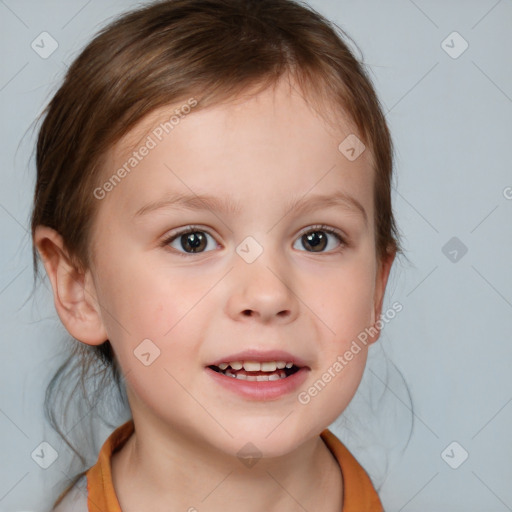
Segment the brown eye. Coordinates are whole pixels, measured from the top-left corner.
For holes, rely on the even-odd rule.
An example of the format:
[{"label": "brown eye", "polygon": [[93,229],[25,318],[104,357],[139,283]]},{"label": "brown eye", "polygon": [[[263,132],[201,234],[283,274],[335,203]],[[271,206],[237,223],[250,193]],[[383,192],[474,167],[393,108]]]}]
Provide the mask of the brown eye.
[{"label": "brown eye", "polygon": [[302,243],[305,248],[312,248],[312,252],[320,252],[324,250],[327,245],[327,238],[323,232],[319,231],[316,231],[302,236]]},{"label": "brown eye", "polygon": [[[340,246],[344,245],[344,241],[340,234],[333,230],[328,228],[318,227],[310,230],[302,234],[300,238],[301,246],[309,252],[315,252],[319,253],[323,252],[327,252]],[[334,247],[332,247],[333,242],[329,242],[331,237],[338,241],[338,245],[334,242]],[[328,251],[324,250],[330,245],[331,246]]]},{"label": "brown eye", "polygon": [[[169,245],[179,253],[183,255],[206,252],[205,250],[208,245],[208,237],[213,238],[206,232],[196,229],[191,229],[174,235],[164,242],[165,245]],[[212,246],[216,246],[215,241]]]},{"label": "brown eye", "polygon": [[[200,252],[207,246],[206,238],[202,232],[194,232],[181,235],[180,238],[181,247],[185,249],[186,252],[194,252],[192,253]],[[187,251],[189,247],[192,250]]]}]

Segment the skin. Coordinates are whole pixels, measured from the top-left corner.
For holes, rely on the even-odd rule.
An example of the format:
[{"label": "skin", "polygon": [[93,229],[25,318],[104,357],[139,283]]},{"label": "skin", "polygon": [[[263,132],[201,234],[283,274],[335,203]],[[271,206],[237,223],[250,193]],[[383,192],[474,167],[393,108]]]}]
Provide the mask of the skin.
[{"label": "skin", "polygon": [[[313,510],[319,502],[324,510],[340,512],[342,503],[342,476],[336,461],[318,435],[337,419],[355,394],[366,363],[367,345],[306,406],[298,402],[297,393],[308,389],[349,347],[354,338],[378,319],[394,254],[383,261],[376,260],[371,156],[368,150],[351,162],[337,148],[353,130],[346,118],[335,130],[283,79],[274,90],[193,112],[184,118],[97,206],[98,210],[92,233],[92,265],[82,273],[73,268],[60,235],[43,225],[36,230],[35,241],[51,281],[57,312],[70,334],[85,344],[96,345],[110,339],[125,378],[136,432],[112,460],[114,485],[123,511],[213,510],[282,511]],[[241,398],[216,384],[204,369],[216,359],[247,348],[284,350],[303,358],[310,369],[305,384],[296,391],[273,401],[261,402]],[[240,212],[162,208],[136,217],[138,209],[171,193],[199,193],[239,201]],[[164,108],[147,117],[110,151],[105,167],[105,180],[126,161],[136,145],[174,109]],[[319,207],[304,214],[283,209],[290,200],[342,191],[356,199],[366,211],[367,223],[359,210],[340,207]],[[199,225],[209,241],[201,253],[189,253],[178,238],[165,247],[162,240],[190,224]],[[344,242],[316,228],[329,239],[321,253],[304,244],[301,230],[321,223],[341,231]],[[262,254],[250,265],[236,253],[235,248],[250,235],[264,248]],[[133,353],[143,339],[151,339],[161,354],[147,367]],[[250,440],[263,456],[251,469],[242,464],[236,454]],[[378,340],[378,334],[369,339],[368,345]]]}]

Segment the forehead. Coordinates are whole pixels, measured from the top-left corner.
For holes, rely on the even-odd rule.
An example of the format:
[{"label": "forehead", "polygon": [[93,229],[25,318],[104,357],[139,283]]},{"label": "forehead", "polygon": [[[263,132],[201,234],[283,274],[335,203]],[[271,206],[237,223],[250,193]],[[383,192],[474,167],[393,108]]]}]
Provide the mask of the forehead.
[{"label": "forehead", "polygon": [[[265,132],[269,130],[268,122],[268,118],[261,115],[266,107],[267,113],[271,108],[273,117],[296,122],[302,120],[301,131],[313,133],[307,128],[316,128],[311,122],[311,115],[317,119],[335,140],[342,140],[349,135],[355,135],[360,139],[357,128],[341,104],[326,96],[324,92],[315,95],[314,84],[310,84],[307,90],[302,89],[290,74],[285,74],[276,82],[262,89],[261,84],[256,84],[231,97],[225,98],[221,96],[217,101],[210,99],[204,107],[203,101],[198,105],[199,98],[192,95],[159,108],[146,115],[119,140],[109,153],[117,158],[130,155],[148,135],[152,135],[159,143],[161,134],[164,138],[171,133],[162,132],[161,125],[170,126],[171,131],[194,113],[194,118],[203,118],[197,124],[203,124],[206,119],[210,123],[217,120],[217,125],[223,123],[236,123],[241,117],[245,124],[252,123],[256,128],[258,121]],[[373,164],[372,156],[368,150],[365,155],[369,164]],[[295,126],[290,125],[290,137]],[[325,88],[319,86],[318,90]]]},{"label": "forehead", "polygon": [[[169,187],[171,192],[194,193],[255,197],[259,194],[281,195],[287,203],[292,203],[294,198],[315,188],[316,193],[341,186],[354,193],[368,196],[373,182],[371,156],[367,150],[352,162],[343,152],[356,135],[353,123],[341,112],[330,116],[336,123],[328,122],[319,107],[319,103],[307,101],[294,85],[282,80],[276,87],[266,89],[256,94],[246,93],[231,100],[201,108],[186,99],[158,109],[148,115],[124,136],[108,153],[104,167],[103,179],[108,179],[111,174],[122,167],[129,169],[122,182],[109,195],[107,202],[117,201],[132,209],[143,201],[152,201],[162,188]],[[148,146],[143,157],[133,155]]]}]

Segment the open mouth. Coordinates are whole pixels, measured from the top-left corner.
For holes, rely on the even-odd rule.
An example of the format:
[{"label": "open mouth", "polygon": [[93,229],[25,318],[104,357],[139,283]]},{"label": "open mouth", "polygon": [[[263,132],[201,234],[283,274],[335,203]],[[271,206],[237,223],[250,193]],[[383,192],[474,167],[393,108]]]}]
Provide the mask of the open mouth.
[{"label": "open mouth", "polygon": [[276,362],[263,363],[239,362],[233,363],[223,363],[219,366],[211,365],[207,367],[228,377],[236,378],[241,380],[254,381],[272,381],[286,378],[300,370],[301,368],[292,363]]}]

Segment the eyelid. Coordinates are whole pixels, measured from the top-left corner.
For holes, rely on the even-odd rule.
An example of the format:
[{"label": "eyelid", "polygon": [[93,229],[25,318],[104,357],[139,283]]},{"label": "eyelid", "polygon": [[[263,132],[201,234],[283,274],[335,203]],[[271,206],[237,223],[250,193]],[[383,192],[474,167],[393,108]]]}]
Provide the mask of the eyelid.
[{"label": "eyelid", "polygon": [[318,224],[316,225],[311,225],[304,228],[299,232],[298,236],[300,237],[309,232],[316,231],[314,230],[323,231],[338,236],[342,242],[346,243],[346,237],[343,232],[338,229],[325,224]]}]

